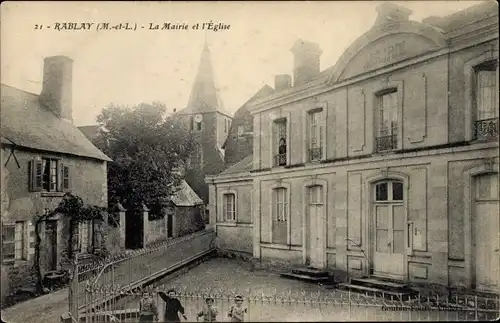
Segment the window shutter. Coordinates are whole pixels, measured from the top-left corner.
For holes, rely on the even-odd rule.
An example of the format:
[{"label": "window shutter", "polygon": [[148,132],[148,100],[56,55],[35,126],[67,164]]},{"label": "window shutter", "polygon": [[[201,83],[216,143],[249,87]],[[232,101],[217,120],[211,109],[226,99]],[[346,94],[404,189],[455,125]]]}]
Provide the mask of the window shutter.
[{"label": "window shutter", "polygon": [[43,170],[42,161],[40,160],[34,160],[30,161],[30,190],[33,192],[38,192],[42,190],[43,180]]},{"label": "window shutter", "polygon": [[69,167],[67,166],[63,166],[62,168],[61,166],[62,172],[62,187],[63,191],[69,191],[70,189],[70,184]]},{"label": "window shutter", "polygon": [[64,163],[61,161],[60,160],[57,164],[57,174],[58,172],[57,179],[57,191],[61,192],[62,190],[63,192],[63,187],[64,169]]}]

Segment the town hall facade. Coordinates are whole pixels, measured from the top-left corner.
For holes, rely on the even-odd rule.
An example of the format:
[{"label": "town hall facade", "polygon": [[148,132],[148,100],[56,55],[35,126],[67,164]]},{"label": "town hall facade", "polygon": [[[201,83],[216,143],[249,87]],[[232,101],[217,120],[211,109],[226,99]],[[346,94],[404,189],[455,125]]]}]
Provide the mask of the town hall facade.
[{"label": "town hall facade", "polygon": [[498,292],[500,260],[498,166],[498,14],[496,2],[485,2],[446,17],[430,17],[418,22],[410,19],[411,10],[388,3],[378,6],[378,16],[373,27],[351,44],[333,67],[320,71],[320,46],[300,39],[292,49],[294,56],[293,87],[284,75],[277,77],[274,94],[253,102],[247,107],[253,117],[253,154],[215,176],[205,177],[209,185],[210,223],[216,228],[218,248],[250,255],[262,262],[280,263],[286,266],[308,266],[350,276],[371,276],[415,283],[431,283],[448,286],[460,286]]}]

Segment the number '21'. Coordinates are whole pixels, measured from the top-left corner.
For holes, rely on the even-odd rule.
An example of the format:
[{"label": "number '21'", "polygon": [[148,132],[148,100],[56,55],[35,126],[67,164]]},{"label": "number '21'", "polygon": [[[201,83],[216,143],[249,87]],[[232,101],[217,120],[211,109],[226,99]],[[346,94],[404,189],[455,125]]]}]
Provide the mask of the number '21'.
[{"label": "number '21'", "polygon": [[43,25],[41,25],[35,24],[35,28],[33,29],[38,30],[39,30],[43,28]]}]

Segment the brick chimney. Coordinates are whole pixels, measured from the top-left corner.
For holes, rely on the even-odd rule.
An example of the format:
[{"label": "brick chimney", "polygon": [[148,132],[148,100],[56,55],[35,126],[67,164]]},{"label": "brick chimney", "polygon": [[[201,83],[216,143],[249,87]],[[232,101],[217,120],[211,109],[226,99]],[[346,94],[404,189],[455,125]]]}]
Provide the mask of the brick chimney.
[{"label": "brick chimney", "polygon": [[320,72],[320,55],[322,54],[322,50],[320,48],[317,44],[299,39],[294,45],[291,50],[294,55],[294,86],[300,85],[310,81],[318,76]]},{"label": "brick chimney", "polygon": [[280,75],[276,75],[275,78],[275,90],[276,92],[288,89],[289,88],[292,86],[292,79],[290,75],[286,74],[282,74]]},{"label": "brick chimney", "polygon": [[43,82],[42,91],[40,95],[40,99],[41,103],[48,107],[58,118],[66,119],[72,122],[72,65],[73,61],[69,57],[63,56],[52,56],[44,59]]},{"label": "brick chimney", "polygon": [[389,2],[385,2],[376,7],[376,11],[378,12],[378,16],[376,20],[375,25],[385,24],[390,23],[395,23],[409,20],[409,16],[412,14],[412,10]]}]

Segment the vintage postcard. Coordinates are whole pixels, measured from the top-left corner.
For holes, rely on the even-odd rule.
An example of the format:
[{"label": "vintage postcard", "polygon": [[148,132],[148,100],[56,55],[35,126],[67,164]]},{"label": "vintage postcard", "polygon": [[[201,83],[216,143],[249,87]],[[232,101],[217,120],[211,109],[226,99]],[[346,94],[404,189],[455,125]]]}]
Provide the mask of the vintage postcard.
[{"label": "vintage postcard", "polygon": [[1,4],[1,303],[1,320],[10,323],[66,322],[133,322],[434,321],[480,321],[500,318],[499,113],[498,5],[496,1],[436,1],[201,1],[185,2],[143,1],[6,1]]}]

